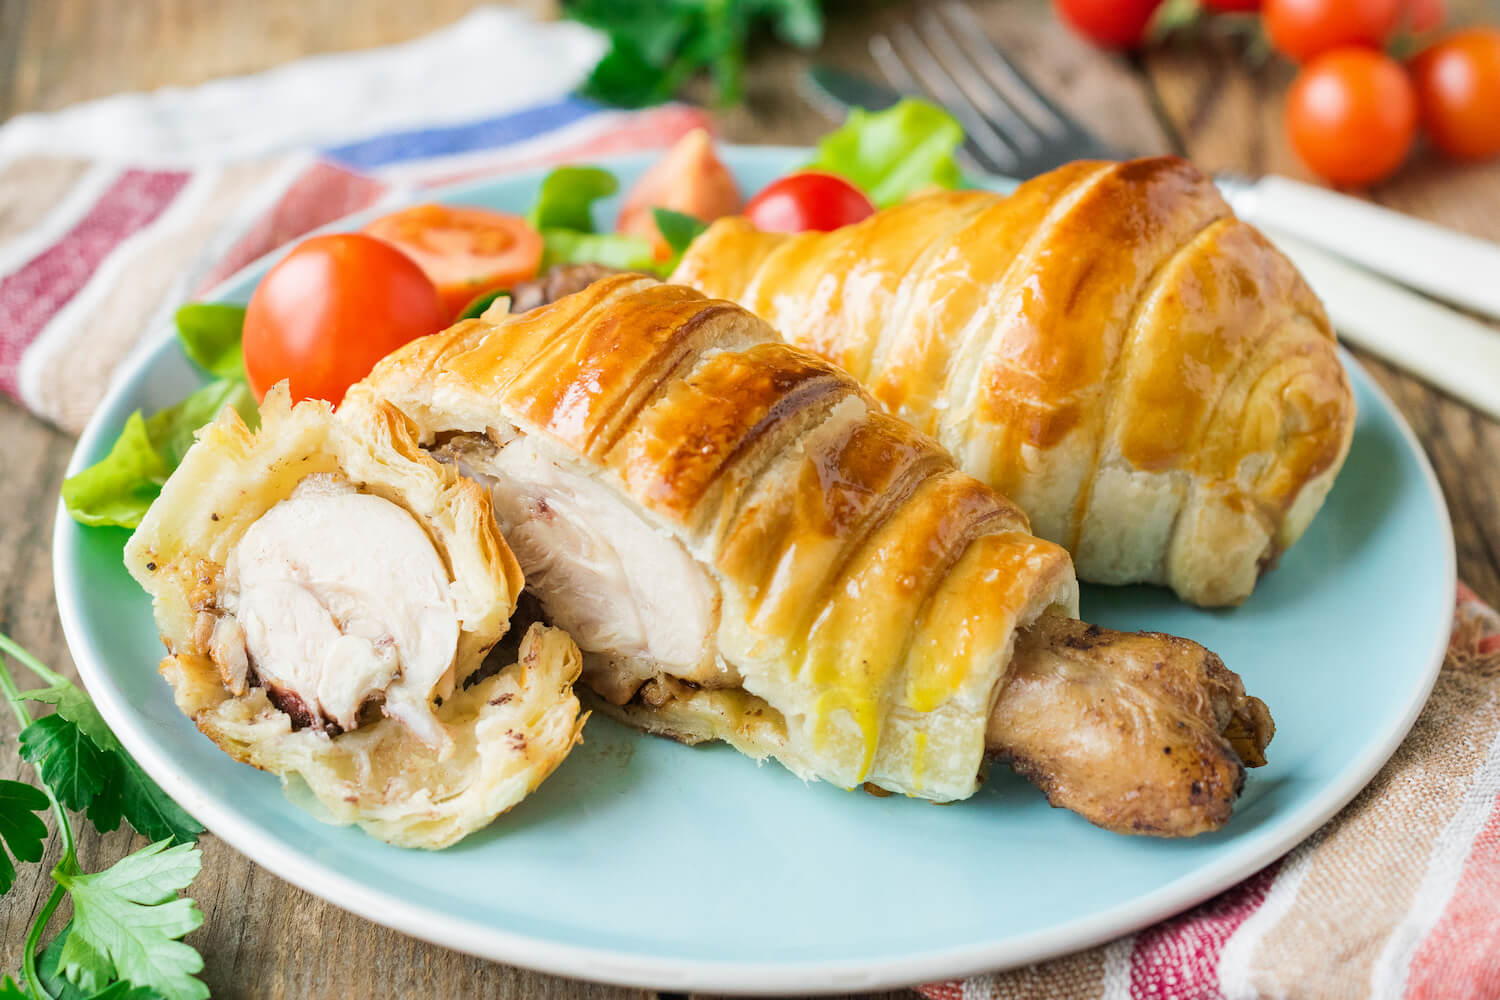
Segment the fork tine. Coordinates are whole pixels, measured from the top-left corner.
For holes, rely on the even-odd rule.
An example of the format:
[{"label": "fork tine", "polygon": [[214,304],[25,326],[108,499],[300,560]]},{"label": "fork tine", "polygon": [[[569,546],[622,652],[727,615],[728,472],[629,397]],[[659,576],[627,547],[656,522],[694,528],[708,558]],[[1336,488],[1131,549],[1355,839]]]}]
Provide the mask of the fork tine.
[{"label": "fork tine", "polygon": [[1031,114],[1026,116],[1031,123],[1046,134],[1056,138],[1070,132],[1091,137],[1089,130],[1046,97],[1045,93],[1004,54],[990,39],[983,24],[971,8],[961,0],[950,0],[940,6],[943,12],[953,24],[973,59],[995,88],[1008,96],[1013,108],[1018,100],[1030,106]]},{"label": "fork tine", "polygon": [[969,137],[995,164],[995,168],[1001,172],[1013,172],[1021,165],[1017,152],[1007,141],[1003,134],[979,110],[944,68],[924,40],[909,23],[897,26],[890,43],[893,50],[911,70],[927,92],[960,119]]},{"label": "fork tine", "polygon": [[[933,97],[932,90],[919,82],[888,36],[876,33],[869,40],[869,52],[893,88],[905,94]],[[999,157],[986,145],[978,140],[965,120],[966,137],[960,154],[966,166],[985,173],[1004,173],[1013,170],[1017,164],[1016,155],[1007,147],[1001,146]]]},{"label": "fork tine", "polygon": [[929,47],[939,58],[953,81],[971,100],[986,120],[1024,157],[1033,156],[1039,152],[1044,135],[1022,115],[1002,91],[992,85],[957,41],[948,26],[933,11],[929,10],[919,15],[918,25]]}]

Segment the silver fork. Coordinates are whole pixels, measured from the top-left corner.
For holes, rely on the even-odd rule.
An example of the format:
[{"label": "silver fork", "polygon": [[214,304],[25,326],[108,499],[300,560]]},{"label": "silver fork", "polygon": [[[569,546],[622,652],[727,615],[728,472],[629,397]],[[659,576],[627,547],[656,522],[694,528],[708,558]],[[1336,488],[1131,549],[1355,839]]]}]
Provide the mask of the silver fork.
[{"label": "silver fork", "polygon": [[1025,179],[1078,159],[1116,159],[1123,158],[1052,101],[989,39],[982,23],[969,6],[959,0],[928,5],[912,19],[897,26],[888,34],[876,34],[869,40],[870,53],[893,88],[905,94],[930,97],[956,116],[966,130],[965,152],[974,166],[986,172]]}]

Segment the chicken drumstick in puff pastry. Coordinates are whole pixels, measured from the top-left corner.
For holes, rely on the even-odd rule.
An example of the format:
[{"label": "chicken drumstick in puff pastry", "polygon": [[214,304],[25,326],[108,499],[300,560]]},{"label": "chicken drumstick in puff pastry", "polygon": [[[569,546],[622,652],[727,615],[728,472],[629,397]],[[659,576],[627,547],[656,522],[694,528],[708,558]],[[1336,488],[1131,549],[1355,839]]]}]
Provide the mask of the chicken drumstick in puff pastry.
[{"label": "chicken drumstick in puff pastry", "polygon": [[1355,405],[1323,308],[1292,265],[1255,230],[1235,217],[1210,180],[1183,160],[1167,157],[1122,163],[1077,162],[1033,179],[1007,197],[983,191],[943,192],[917,198],[842,230],[791,235],[760,233],[742,218],[720,220],[691,245],[672,280],[739,303],[769,321],[789,342],[830,359],[864,382],[884,407],[941,441],[965,469],[1013,499],[1027,512],[1038,535],[1068,547],[1082,579],[1104,583],[1159,582],[1198,605],[1235,605],[1250,595],[1258,578],[1304,531],[1325,498],[1348,450],[1355,419]]},{"label": "chicken drumstick in puff pastry", "polygon": [[864,783],[942,802],[974,793],[986,754],[1010,760],[1060,804],[1111,830],[1182,837],[1221,826],[1272,731],[1269,715],[1212,653],[1174,636],[1112,633],[1074,620],[1077,586],[1066,551],[1029,533],[1024,515],[998,493],[961,471],[937,443],[883,412],[853,378],[827,362],[781,342],[764,322],[731,303],[634,275],[620,275],[520,316],[485,316],[408,345],[381,362],[345,399],[346,411],[392,404],[412,418],[424,446],[491,490],[496,516],[549,620],[570,632],[585,652],[583,677],[610,713],[642,728],[693,742],[720,738],[755,758],[774,757],[798,774],[852,788]]},{"label": "chicken drumstick in puff pastry", "polygon": [[209,738],[236,759],[280,775],[290,792],[334,822],[357,823],[378,838],[403,846],[440,848],[489,823],[535,788],[576,744],[583,721],[573,687],[580,668],[579,651],[562,631],[535,625],[520,643],[518,661],[491,674],[480,665],[505,632],[522,585],[520,569],[498,532],[486,493],[422,452],[400,412],[378,405],[341,420],[321,401],[289,405],[284,385],[267,395],[255,433],[230,408],[203,430],[126,547],[126,566],[153,597],[156,620],[169,654],[160,666],[181,708]]}]

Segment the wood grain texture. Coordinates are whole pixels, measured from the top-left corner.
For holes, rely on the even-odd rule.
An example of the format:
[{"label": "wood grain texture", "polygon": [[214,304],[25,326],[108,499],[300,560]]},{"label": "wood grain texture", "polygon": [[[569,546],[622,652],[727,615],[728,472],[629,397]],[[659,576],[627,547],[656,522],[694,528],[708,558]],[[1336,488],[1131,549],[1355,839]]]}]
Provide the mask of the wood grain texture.
[{"label": "wood grain texture", "polygon": [[[226,74],[252,72],[310,53],[353,49],[403,40],[450,22],[472,6],[471,0],[363,0],[266,0],[252,5],[230,0],[0,0],[0,117],[128,90],[191,84]],[[218,998],[405,996],[626,998],[652,994],[584,984],[482,962],[387,931],[287,885],[208,835],[203,873],[192,890],[205,912],[206,924],[189,939],[207,958],[204,976]],[[1277,63],[1254,68],[1228,43],[1171,47],[1135,61],[1097,53],[1058,27],[1042,0],[975,0],[992,36],[1104,138],[1134,153],[1185,151],[1207,168],[1306,176],[1281,139],[1280,98],[1290,71]],[[49,548],[58,485],[72,441],[7,403],[0,402],[5,475],[0,476],[0,552],[0,627],[60,669],[72,674],[52,600]],[[1366,362],[1415,427],[1437,468],[1455,517],[1461,572],[1489,601],[1500,597],[1500,426],[1378,362]],[[1500,239],[1500,165],[1456,167],[1423,157],[1373,195],[1380,202],[1492,239]],[[752,60],[747,104],[721,118],[725,136],[739,142],[806,143],[829,127],[797,94],[796,82],[807,56],[765,47]],[[883,5],[843,4],[820,58],[859,70],[872,70],[865,40],[918,5],[899,1]],[[56,839],[45,863],[25,868],[16,889],[0,902],[0,971],[15,968],[24,931],[44,896]],[[144,843],[124,830],[103,836],[81,830],[79,854],[85,868],[99,870]],[[15,726],[7,714],[0,719],[0,777],[29,774],[12,752]],[[1461,15],[1479,3],[1453,3]]]}]

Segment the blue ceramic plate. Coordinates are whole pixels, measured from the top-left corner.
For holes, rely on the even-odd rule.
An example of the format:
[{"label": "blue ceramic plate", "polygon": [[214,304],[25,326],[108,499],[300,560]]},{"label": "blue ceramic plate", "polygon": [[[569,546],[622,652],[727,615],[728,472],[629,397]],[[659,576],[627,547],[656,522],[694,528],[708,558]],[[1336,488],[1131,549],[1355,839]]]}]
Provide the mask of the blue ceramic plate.
[{"label": "blue ceramic plate", "polygon": [[[155,667],[162,654],[147,599],[121,566],[124,530],[83,528],[59,511],[55,541],[56,593],[68,642],[87,686],[123,742],[157,781],[215,833],[278,875],[368,919],[476,955],[570,976],[679,990],[842,991],[903,984],[1032,962],[1109,939],[1181,910],[1238,881],[1293,847],[1354,796],[1395,749],[1425,700],[1445,646],[1454,588],[1453,542],[1444,502],[1420,447],[1390,403],[1351,360],[1361,416],[1347,466],[1313,527],[1243,607],[1229,611],[1194,610],[1155,588],[1084,589],[1084,617],[1114,628],[1163,630],[1193,637],[1219,653],[1274,711],[1278,726],[1269,766],[1252,773],[1236,815],[1225,831],[1180,843],[1112,835],[1048,805],[1038,792],[1009,773],[996,773],[974,799],[945,809],[902,797],[878,798],[802,782],[776,765],[759,767],[724,746],[691,748],[637,734],[595,716],[583,744],[536,794],[480,834],[439,853],[396,850],[350,828],[325,826],[286,801],[275,778],[229,760],[180,715]],[[71,473],[102,457],[131,410],[163,407],[190,391],[198,378],[164,327],[104,400],[72,459]],[[441,199],[524,212],[542,175],[527,173],[441,192]],[[806,156],[795,149],[732,149],[727,156],[746,190],[756,189]],[[244,302],[271,262],[266,259],[228,281],[212,298]],[[607,163],[628,182],[648,161],[633,156]]]}]

